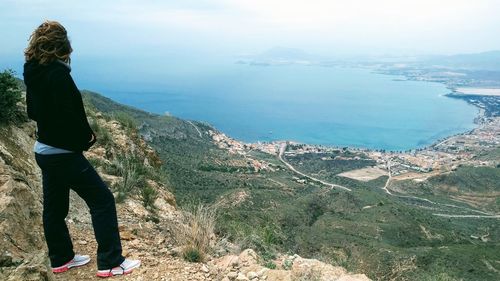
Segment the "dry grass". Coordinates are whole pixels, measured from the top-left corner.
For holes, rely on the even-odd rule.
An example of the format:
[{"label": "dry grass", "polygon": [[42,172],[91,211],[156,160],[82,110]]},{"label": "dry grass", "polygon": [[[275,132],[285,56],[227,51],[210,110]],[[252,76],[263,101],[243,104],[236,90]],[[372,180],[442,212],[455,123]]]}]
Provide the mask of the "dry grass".
[{"label": "dry grass", "polygon": [[204,261],[207,256],[211,255],[216,245],[216,240],[214,232],[217,214],[217,207],[209,206],[199,204],[189,209],[182,211],[182,222],[174,227],[173,232],[174,239],[181,249],[180,253],[184,259],[194,262]]}]

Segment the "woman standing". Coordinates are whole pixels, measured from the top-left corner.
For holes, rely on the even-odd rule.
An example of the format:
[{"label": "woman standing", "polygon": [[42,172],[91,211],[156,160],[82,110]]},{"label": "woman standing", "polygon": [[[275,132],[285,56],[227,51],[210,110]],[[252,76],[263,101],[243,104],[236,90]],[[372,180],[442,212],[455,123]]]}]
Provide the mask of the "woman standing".
[{"label": "woman standing", "polygon": [[129,273],[140,265],[140,261],[125,259],[122,254],[114,197],[111,192],[82,153],[90,148],[96,142],[96,136],[89,126],[84,109],[81,95],[70,74],[70,56],[72,49],[65,29],[60,23],[53,21],[45,21],[32,33],[28,46],[25,51],[24,78],[26,88],[27,111],[29,118],[37,121],[37,139],[34,148],[36,162],[42,171],[43,183],[43,226],[53,272],[58,273],[66,271],[71,268],[87,264],[90,260],[89,256],[75,254],[65,220],[69,209],[69,193],[71,188],[84,200],[89,207],[96,240],[98,244],[97,255],[98,277],[107,277]]}]

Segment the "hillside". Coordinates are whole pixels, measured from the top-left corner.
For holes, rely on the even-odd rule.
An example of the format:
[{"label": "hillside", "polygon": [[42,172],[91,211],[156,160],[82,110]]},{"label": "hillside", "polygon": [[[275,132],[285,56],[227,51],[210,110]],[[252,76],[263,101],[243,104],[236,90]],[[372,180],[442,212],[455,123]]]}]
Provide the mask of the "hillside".
[{"label": "hillside", "polygon": [[[89,122],[98,136],[98,141],[86,155],[96,168],[115,195],[123,247],[125,256],[142,259],[142,266],[132,274],[121,278],[125,280],[370,280],[363,275],[348,274],[345,269],[295,255],[280,254],[276,256],[272,266],[266,266],[267,260],[251,249],[245,249],[224,239],[223,232],[216,235],[202,224],[211,224],[210,217],[202,218],[199,214],[207,214],[206,208],[199,204],[197,208],[180,207],[172,192],[178,180],[172,172],[183,167],[155,151],[145,140],[157,139],[158,135],[198,145],[193,136],[199,136],[194,124],[178,118],[151,115],[147,113],[120,105],[95,94],[85,93],[85,99]],[[91,254],[92,260],[90,265],[72,270],[55,276],[50,272],[41,222],[41,191],[40,172],[34,160],[32,151],[35,127],[33,122],[19,121],[13,124],[0,126],[0,237],[3,241],[0,246],[0,280],[95,280],[95,258],[96,246],[87,207],[83,201],[72,192],[70,212],[67,221],[77,253]],[[185,256],[185,249],[190,245],[191,234],[197,239],[204,239],[207,247],[206,253],[197,248],[188,253],[203,254],[198,262],[189,262],[187,258],[196,258],[196,256]],[[192,230],[197,223],[204,231],[202,237]],[[24,111],[24,105],[20,104],[20,112]],[[152,131],[149,126],[162,129]],[[187,148],[179,145],[178,150]],[[202,141],[209,147],[209,141]],[[189,155],[190,151],[186,149],[185,154]]]},{"label": "hillside", "polygon": [[[389,161],[414,161],[411,155],[323,148],[298,144],[243,144],[228,137],[206,123],[153,114],[119,104],[98,94],[84,91],[83,95],[91,124],[99,138],[98,143],[86,154],[112,189],[116,198],[125,250],[129,256],[142,258],[145,266],[125,280],[226,280],[252,278],[275,280],[366,280],[365,275],[352,275],[345,271],[361,272],[376,280],[497,280],[499,276],[500,228],[498,221],[500,160],[498,150],[497,119],[483,125],[469,135],[457,136],[436,147],[448,168],[429,172],[410,173],[414,178],[396,174],[405,164],[391,164],[393,171],[388,173],[379,158],[388,157]],[[39,171],[33,159],[31,148],[34,141],[34,123],[24,121],[0,128],[1,183],[0,204],[2,240],[1,257],[0,276],[2,280],[53,280],[54,276],[47,272],[46,251],[41,230],[41,192]],[[183,245],[176,236],[180,229],[189,229],[197,209],[198,205],[217,209],[213,228],[209,232],[210,255],[203,262],[191,263],[185,260]],[[88,214],[82,201],[72,194],[72,205],[68,222],[78,251],[94,254],[95,250]],[[94,276],[94,264],[56,277],[60,280],[79,280]],[[471,158],[443,158],[443,152],[466,140],[465,153],[477,155]],[[363,179],[355,175],[361,171],[370,171]],[[483,133],[489,142],[476,137]],[[133,178],[128,184],[124,184],[124,178]]]},{"label": "hillside", "polygon": [[[216,233],[243,247],[255,249],[262,257],[265,266],[275,268],[280,253],[287,252],[313,258],[357,272],[364,272],[371,278],[380,280],[497,280],[500,275],[500,225],[497,219],[500,187],[495,180],[500,174],[498,154],[491,154],[495,145],[494,138],[490,147],[480,143],[474,149],[489,156],[488,167],[477,167],[485,163],[483,156],[469,160],[471,167],[420,174],[423,179],[408,180],[394,176],[389,185],[389,177],[382,175],[366,181],[339,176],[340,173],[374,167],[375,163],[365,151],[333,150],[319,153],[313,148],[308,152],[301,151],[301,146],[288,145],[283,159],[311,177],[303,177],[287,167],[277,155],[277,149],[271,145],[268,152],[233,140],[205,123],[151,114],[118,104],[96,94],[86,92],[87,101],[106,114],[128,114],[136,120],[140,133],[164,161],[170,184],[175,187],[174,194],[180,206],[197,202],[218,205],[223,211],[218,220]],[[351,190],[325,186],[311,176]],[[494,123],[477,133],[495,128]],[[456,165],[456,159],[449,159],[450,165]]]}]

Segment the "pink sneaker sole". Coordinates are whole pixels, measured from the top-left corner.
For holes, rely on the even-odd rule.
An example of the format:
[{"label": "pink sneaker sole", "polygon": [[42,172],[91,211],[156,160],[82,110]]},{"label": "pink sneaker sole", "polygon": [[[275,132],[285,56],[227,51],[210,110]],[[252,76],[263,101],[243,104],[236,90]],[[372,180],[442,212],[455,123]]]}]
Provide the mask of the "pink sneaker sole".
[{"label": "pink sneaker sole", "polygon": [[70,268],[67,266],[60,266],[62,267],[54,268],[53,267],[52,272],[55,273],[60,273],[68,271]]},{"label": "pink sneaker sole", "polygon": [[58,273],[62,273],[67,271],[71,268],[79,267],[87,264],[90,260],[90,259],[78,262],[75,262],[73,258],[72,260],[61,266],[54,268],[52,268],[52,272],[57,274]]}]

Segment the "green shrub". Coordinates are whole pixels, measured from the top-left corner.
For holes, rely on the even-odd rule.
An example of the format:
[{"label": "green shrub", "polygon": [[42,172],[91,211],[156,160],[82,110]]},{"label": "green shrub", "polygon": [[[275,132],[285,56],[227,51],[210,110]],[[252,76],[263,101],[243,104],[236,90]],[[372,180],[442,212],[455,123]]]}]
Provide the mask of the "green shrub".
[{"label": "green shrub", "polygon": [[99,135],[98,133],[96,137],[97,139],[97,143],[98,143],[104,146],[111,145],[113,141],[111,134],[108,130],[104,129],[102,129]]},{"label": "green shrub", "polygon": [[130,115],[126,113],[122,112],[115,112],[112,114],[112,118],[116,120],[126,129],[133,129],[137,128],[138,125],[136,120]]},{"label": "green shrub", "polygon": [[270,269],[275,269],[277,268],[276,264],[272,261],[266,261],[264,264],[264,266]]},{"label": "green shrub", "polygon": [[136,194],[140,195],[144,206],[153,212],[154,208],[154,202],[157,197],[157,191],[146,183],[147,179],[157,180],[164,179],[166,182],[164,172],[159,169],[144,166],[142,159],[134,155],[117,155],[110,165],[102,165],[104,172],[111,175],[122,177],[122,180],[114,186],[115,190],[118,192],[117,199],[118,202],[122,202],[125,198],[131,194]]},{"label": "green shrub", "polygon": [[14,76],[14,72],[11,70],[4,70],[0,75],[0,123],[8,123],[14,121],[21,115],[17,107],[17,103],[22,99],[21,90]]},{"label": "green shrub", "polygon": [[186,261],[193,262],[201,262],[203,259],[202,255],[199,250],[200,249],[193,248],[189,248],[183,251],[183,257]]},{"label": "green shrub", "polygon": [[99,124],[96,119],[91,119],[89,123],[90,126],[96,135],[97,139],[97,144],[104,146],[107,146],[112,144],[113,140],[110,132],[105,128],[99,125]]},{"label": "green shrub", "polygon": [[154,209],[154,202],[157,196],[157,191],[147,184],[145,184],[141,189],[141,195],[143,203],[144,206],[149,209],[152,210]]},{"label": "green shrub", "polygon": [[291,270],[291,269],[293,265],[293,260],[287,259],[285,259],[282,266],[283,266],[283,269],[287,270]]},{"label": "green shrub", "polygon": [[104,169],[111,174],[122,177],[121,181],[114,186],[118,193],[117,198],[117,202],[123,202],[123,200],[133,192],[133,188],[143,184],[144,179],[144,175],[141,171],[141,166],[137,163],[136,158],[127,155],[123,157],[116,157],[113,161],[112,165]]},{"label": "green shrub", "polygon": [[268,246],[276,245],[281,243],[282,239],[284,239],[284,236],[280,231],[279,227],[270,224],[270,225],[265,226],[262,230],[260,234],[260,236],[263,242]]}]

